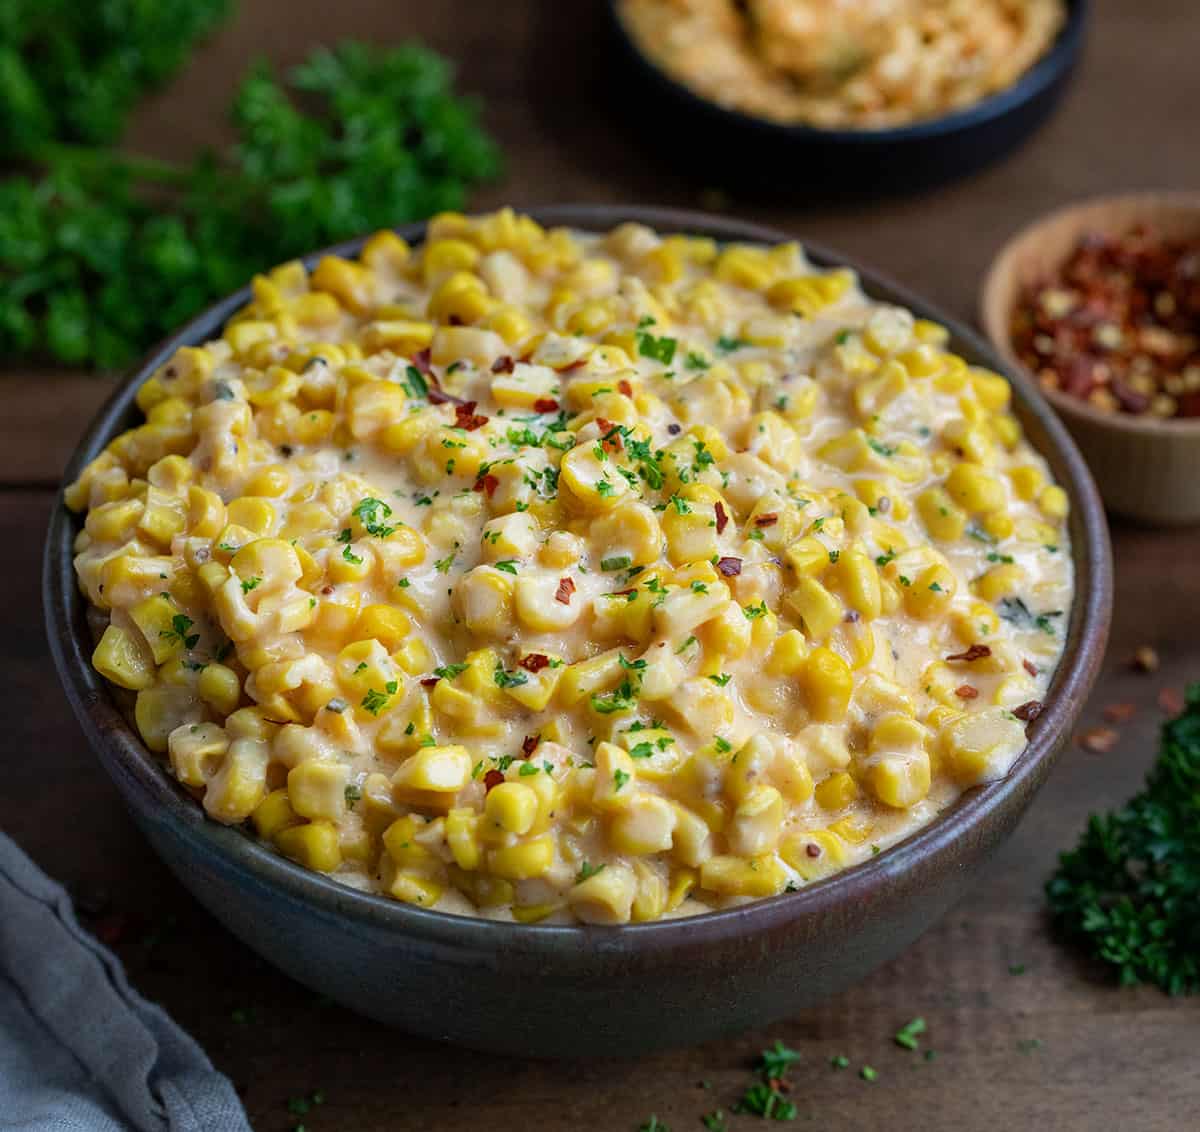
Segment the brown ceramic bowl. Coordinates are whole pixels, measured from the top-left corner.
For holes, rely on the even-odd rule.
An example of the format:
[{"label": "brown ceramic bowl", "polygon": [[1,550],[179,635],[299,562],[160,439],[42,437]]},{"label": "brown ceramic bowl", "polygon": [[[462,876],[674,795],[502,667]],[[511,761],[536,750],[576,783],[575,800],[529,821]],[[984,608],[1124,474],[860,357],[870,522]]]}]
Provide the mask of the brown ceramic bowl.
[{"label": "brown ceramic bowl", "polygon": [[[1106,505],[1116,514],[1153,523],[1176,524],[1200,521],[1200,419],[1164,419],[1103,412],[1080,400],[1054,390],[1042,390],[1069,429],[1087,461]],[[1141,193],[1086,201],[1055,212],[1024,229],[1004,246],[990,268],[982,291],[980,317],[986,333],[1010,367],[1022,368],[1013,351],[1010,330],[1012,313],[1024,286],[1051,275],[1070,255],[1083,235],[1092,232],[1117,236],[1142,223],[1167,238],[1200,236],[1200,193]]]},{"label": "brown ceramic bowl", "polygon": [[[781,1018],[857,980],[922,934],[963,893],[990,852],[1010,833],[1049,771],[1079,712],[1101,662],[1111,611],[1111,561],[1103,511],[1086,467],[1061,425],[1021,375],[1013,375],[1016,407],[1033,443],[1042,451],[1073,502],[1070,530],[1077,587],[1064,655],[1046,699],[1046,710],[1029,727],[1030,744],[1006,779],[969,792],[930,825],[868,861],[797,892],[692,918],[611,928],[503,923],[424,910],[354,890],[292,864],[242,831],[212,823],[147,750],[119,710],[111,688],[92,670],[86,608],[73,577],[71,545],[79,523],[61,506],[52,517],[45,558],[44,601],[51,647],[68,699],[141,829],[182,883],[236,935],[295,979],[355,1010],[418,1034],[509,1054],[556,1056],[634,1054],[658,1047],[695,1043]],[[136,419],[134,396],[140,383],[180,345],[208,341],[249,297],[245,288],[202,315],[154,352],[102,410],[65,470],[69,482],[112,436]],[[540,222],[604,231],[627,219],[727,240],[784,241],[786,233],[704,214],[642,208],[580,206],[532,210]],[[896,287],[862,270],[866,290],[951,326],[953,348],[973,361],[999,369],[1000,363],[980,341]],[[399,231],[419,243],[425,229],[418,224]],[[842,258],[814,251],[818,264],[843,264]],[[354,240],[336,250],[353,255],[362,243]]]}]

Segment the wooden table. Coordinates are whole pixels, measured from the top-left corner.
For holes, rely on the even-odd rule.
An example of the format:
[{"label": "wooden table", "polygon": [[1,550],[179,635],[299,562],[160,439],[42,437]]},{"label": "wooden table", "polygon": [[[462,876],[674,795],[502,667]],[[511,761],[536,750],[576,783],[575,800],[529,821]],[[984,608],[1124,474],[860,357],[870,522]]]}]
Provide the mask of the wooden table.
[{"label": "wooden table", "polygon": [[[1154,990],[1116,991],[1047,938],[1041,886],[1059,851],[1074,841],[1089,811],[1117,804],[1135,790],[1155,751],[1158,689],[1200,677],[1197,532],[1116,528],[1117,606],[1110,656],[1083,726],[1098,723],[1103,704],[1130,700],[1140,709],[1115,749],[1098,757],[1071,746],[1020,829],[993,861],[973,894],[902,957],[834,1000],[762,1032],[699,1048],[630,1061],[548,1064],[481,1056],[411,1040],[324,1002],[279,974],[229,936],[181,890],[135,830],[63,704],[43,639],[37,588],[42,535],[62,462],[109,385],[98,378],[13,375],[0,379],[6,412],[0,458],[0,542],[7,560],[0,654],[6,695],[0,713],[10,752],[0,804],[0,823],[53,875],[68,884],[128,965],[134,983],[186,1026],[239,1086],[254,1125],[265,1132],[295,1127],[287,1099],[321,1089],[326,1100],[303,1118],[309,1131],[458,1128],[634,1131],[654,1112],[674,1130],[698,1128],[701,1113],[730,1106],[747,1083],[755,1051],[779,1037],[803,1055],[794,1075],[800,1127],[951,1130],[994,1128],[1168,1130],[1196,1127],[1200,1090],[1195,1058],[1200,1002],[1168,999]],[[463,84],[487,100],[488,120],[510,157],[508,180],[478,195],[478,205],[603,199],[697,205],[708,186],[682,182],[607,117],[594,7],[589,3],[341,0],[243,0],[239,17],[139,119],[133,142],[169,156],[221,138],[220,112],[232,76],[262,50],[291,62],[315,44],[349,34],[385,42],[416,35],[460,60]],[[1025,220],[1065,200],[1130,187],[1185,187],[1200,182],[1194,107],[1200,104],[1200,8],[1190,0],[1098,0],[1085,62],[1060,114],[1025,149],[996,169],[921,197],[843,208],[732,200],[731,211],[782,226],[876,264],[965,319],[972,316],[980,274],[1000,240]],[[894,1046],[893,1031],[917,1014],[926,1018],[933,1062]],[[1165,662],[1156,677],[1133,675],[1124,660],[1141,643],[1153,643]],[[850,1058],[853,1068],[837,1073],[829,1064],[836,1054]],[[864,1062],[879,1070],[873,1085],[856,1074]]]}]

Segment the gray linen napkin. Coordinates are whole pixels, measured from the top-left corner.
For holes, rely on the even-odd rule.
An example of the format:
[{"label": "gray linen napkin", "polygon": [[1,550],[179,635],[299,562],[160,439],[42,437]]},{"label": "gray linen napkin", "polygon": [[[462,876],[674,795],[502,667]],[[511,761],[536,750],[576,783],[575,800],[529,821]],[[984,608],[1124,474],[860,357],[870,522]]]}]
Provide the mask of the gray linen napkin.
[{"label": "gray linen napkin", "polygon": [[133,991],[117,958],[78,926],[67,892],[41,872],[10,838],[0,833],[0,1129],[38,1132],[250,1132],[250,1126],[230,1082],[215,1070],[200,1047],[161,1010]]}]

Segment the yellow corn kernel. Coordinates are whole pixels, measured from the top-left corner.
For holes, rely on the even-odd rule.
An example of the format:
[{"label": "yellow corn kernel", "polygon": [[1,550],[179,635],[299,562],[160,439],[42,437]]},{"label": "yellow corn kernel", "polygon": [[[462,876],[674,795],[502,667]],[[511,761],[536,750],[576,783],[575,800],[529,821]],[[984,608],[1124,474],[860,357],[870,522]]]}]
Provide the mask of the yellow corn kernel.
[{"label": "yellow corn kernel", "polygon": [[747,860],[739,857],[722,855],[711,857],[700,866],[700,884],[703,889],[724,896],[747,896],[759,898],[774,895],[783,890],[787,882],[787,875],[779,861],[773,857],[760,857]]},{"label": "yellow corn kernel", "polygon": [[156,674],[152,655],[145,641],[136,637],[120,627],[110,624],[105,630],[93,653],[92,662],[96,670],[107,679],[120,687],[135,691],[150,687],[154,682]]},{"label": "yellow corn kernel", "polygon": [[676,821],[675,811],[667,800],[657,795],[640,792],[633,796],[626,806],[613,816],[609,834],[612,845],[619,852],[634,855],[648,855],[669,850],[672,846],[672,836]]},{"label": "yellow corn kernel", "polygon": [[480,816],[476,811],[465,808],[454,808],[447,813],[445,821],[446,840],[457,867],[467,871],[476,871],[482,862],[482,851],[478,834]]},{"label": "yellow corn kernel", "polygon": [[745,857],[757,857],[773,851],[777,845],[782,828],[784,814],[783,799],[778,790],[768,784],[753,787],[738,803],[726,832],[730,848],[735,854]]},{"label": "yellow corn kernel", "polygon": [[389,653],[397,649],[412,630],[412,622],[404,612],[394,606],[383,604],[372,604],[362,609],[355,627],[355,634],[361,639],[374,639],[379,641]]},{"label": "yellow corn kernel", "polygon": [[820,582],[813,577],[801,575],[787,597],[787,604],[801,618],[806,633],[811,640],[824,640],[842,619],[844,612],[842,602]]},{"label": "yellow corn kernel", "polygon": [[208,782],[203,801],[206,812],[216,820],[229,824],[243,821],[252,814],[267,793],[266,785],[269,750],[266,741],[257,738],[237,737],[230,744],[221,767]]},{"label": "yellow corn kernel", "polygon": [[829,551],[825,544],[815,537],[807,536],[791,544],[787,549],[785,556],[787,561],[799,575],[819,576],[830,564]]},{"label": "yellow corn kernel", "polygon": [[922,521],[932,537],[942,541],[953,541],[962,537],[966,527],[968,515],[951,499],[949,494],[944,488],[935,486],[925,490],[917,498],[917,508]]},{"label": "yellow corn kernel", "polygon": [[857,798],[859,791],[857,783],[851,775],[844,771],[836,771],[815,786],[814,793],[815,800],[826,810],[835,811],[842,810]]},{"label": "yellow corn kernel", "polygon": [[983,600],[994,604],[1004,598],[1012,596],[1020,590],[1026,578],[1024,569],[1012,562],[995,566],[973,582],[974,590]]},{"label": "yellow corn kernel", "polygon": [[294,809],[304,818],[339,821],[345,813],[345,791],[349,776],[349,769],[345,764],[311,759],[292,768],[288,773],[287,788]]},{"label": "yellow corn kernel", "polygon": [[492,849],[487,853],[487,866],[489,871],[497,876],[510,881],[520,881],[542,876],[554,862],[554,840],[550,834],[543,834],[516,844]]},{"label": "yellow corn kernel", "polygon": [[621,864],[609,864],[575,885],[568,892],[568,900],[575,916],[583,922],[609,925],[629,922],[637,887],[637,881],[633,870]]},{"label": "yellow corn kernel", "polygon": [[1046,477],[1040,468],[1034,465],[1022,465],[1010,470],[1009,476],[1018,499],[1029,501],[1036,499],[1046,485]]},{"label": "yellow corn kernel", "polygon": [[310,285],[313,291],[325,291],[335,296],[342,305],[355,314],[361,316],[368,312],[372,300],[371,273],[360,264],[333,256],[325,256],[319,262],[310,277]]},{"label": "yellow corn kernel", "polygon": [[614,461],[606,455],[603,460],[596,455],[597,445],[578,445],[565,454],[560,465],[560,484],[566,489],[568,502],[580,511],[591,514],[613,510],[630,494],[630,485],[620,474]]},{"label": "yellow corn kernel", "polygon": [[855,547],[842,552],[832,571],[848,605],[868,621],[879,616],[881,611],[881,603],[879,575],[875,564],[861,548]]},{"label": "yellow corn kernel", "polygon": [[957,782],[965,787],[1004,777],[1027,743],[1023,724],[1004,709],[997,707],[955,716],[942,726],[939,736],[939,747],[943,765]]},{"label": "yellow corn kernel", "polygon": [[834,871],[845,864],[847,858],[844,844],[837,834],[828,830],[805,830],[790,834],[783,839],[779,852],[784,861],[806,881],[813,881]]},{"label": "yellow corn kernel", "polygon": [[259,837],[272,841],[276,834],[285,829],[300,824],[303,820],[293,809],[286,789],[279,789],[269,792],[251,814],[251,821]]},{"label": "yellow corn kernel", "polygon": [[404,869],[384,869],[386,891],[395,899],[422,907],[429,907],[435,904],[445,891],[445,885],[428,872]]},{"label": "yellow corn kernel", "polygon": [[957,579],[949,567],[941,563],[935,563],[922,570],[903,590],[905,607],[912,616],[926,620],[945,613],[953,599],[957,588]]},{"label": "yellow corn kernel", "polygon": [[977,399],[989,412],[998,413],[1006,409],[1011,399],[1011,389],[1007,380],[1001,376],[983,369],[973,368],[970,372],[970,382]]},{"label": "yellow corn kernel", "polygon": [[674,911],[681,905],[695,887],[698,881],[698,876],[694,868],[681,868],[672,871],[667,897],[665,911]]},{"label": "yellow corn kernel", "polygon": [[189,787],[203,787],[217,772],[229,746],[229,738],[223,729],[214,723],[184,723],[172,730],[168,736],[167,747],[172,767],[178,780]]},{"label": "yellow corn kernel", "polygon": [[337,826],[329,821],[313,821],[305,824],[285,827],[275,834],[274,841],[281,853],[310,870],[328,873],[334,872],[342,862],[339,834]]},{"label": "yellow corn kernel", "polygon": [[884,804],[897,809],[908,809],[927,796],[931,781],[930,759],[924,748],[925,728],[906,715],[895,714],[884,717],[873,728],[865,774],[865,783],[875,798]]},{"label": "yellow corn kernel", "polygon": [[1069,499],[1064,489],[1056,485],[1050,485],[1042,490],[1038,497],[1038,504],[1044,514],[1049,518],[1056,520],[1065,519],[1069,511]]},{"label": "yellow corn kernel", "polygon": [[837,722],[845,717],[853,687],[853,675],[846,661],[828,648],[818,647],[809,654],[799,678],[809,712],[815,720],[822,722]]},{"label": "yellow corn kernel", "polygon": [[810,652],[807,640],[799,630],[788,630],[781,634],[772,642],[766,661],[765,670],[768,675],[794,677],[799,677],[803,672]]},{"label": "yellow corn kernel", "polygon": [[410,797],[422,802],[429,795],[452,796],[462,789],[470,779],[471,759],[465,747],[454,745],[423,747],[405,761],[391,779],[397,800],[403,801]]},{"label": "yellow corn kernel", "polygon": [[969,512],[979,514],[1000,510],[1007,502],[1005,489],[1001,481],[978,465],[970,462],[963,462],[954,466],[945,480],[945,489],[953,500]]},{"label": "yellow corn kernel", "polygon": [[523,836],[530,831],[537,815],[538,799],[534,791],[523,783],[509,781],[499,784],[488,792],[485,804],[485,813],[488,820],[504,832]]}]

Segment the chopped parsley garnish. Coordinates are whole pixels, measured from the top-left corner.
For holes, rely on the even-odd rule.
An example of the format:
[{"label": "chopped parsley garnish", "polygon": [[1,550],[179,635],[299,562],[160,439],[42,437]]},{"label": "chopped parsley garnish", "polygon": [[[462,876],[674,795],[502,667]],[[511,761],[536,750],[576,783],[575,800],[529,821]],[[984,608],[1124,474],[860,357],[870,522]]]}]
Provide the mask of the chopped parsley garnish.
[{"label": "chopped parsley garnish", "polygon": [[448,573],[453,565],[457,555],[457,546],[450,554],[443,558],[434,562],[435,568],[439,573]]},{"label": "chopped parsley garnish", "polygon": [[835,1055],[831,1060],[830,1065],[837,1070],[843,1070],[849,1067],[850,1063],[849,1059],[843,1055]]},{"label": "chopped parsley garnish", "polygon": [[800,1055],[794,1050],[783,1045],[781,1041],[777,1039],[773,1047],[762,1051],[760,1057],[758,1067],[764,1078],[779,1080],[783,1078],[793,1064],[799,1060]]},{"label": "chopped parsley garnish", "polygon": [[989,552],[986,557],[987,561],[995,563],[1014,564],[1014,559],[1011,555],[1003,554],[996,552]]},{"label": "chopped parsley garnish", "polygon": [[729,683],[732,678],[732,674],[723,673],[721,674],[713,674],[708,677],[711,681],[721,687],[725,687]]},{"label": "chopped parsley garnish", "polygon": [[894,1036],[894,1040],[897,1045],[909,1050],[917,1050],[919,1036],[927,1030],[925,1020],[921,1017],[916,1017],[902,1027]]},{"label": "chopped parsley garnish", "polygon": [[793,1120],[797,1113],[796,1105],[767,1083],[759,1082],[749,1086],[733,1107],[734,1112],[756,1115],[766,1119],[785,1121]]},{"label": "chopped parsley garnish", "polygon": [[630,681],[626,680],[614,691],[603,695],[593,693],[590,698],[591,708],[602,716],[632,709],[636,706],[636,693]]},{"label": "chopped parsley garnish", "polygon": [[1091,816],[1076,848],[1060,857],[1058,867],[1045,888],[1058,935],[1109,966],[1121,984],[1153,983],[1169,994],[1200,993],[1200,697],[1200,683],[1187,688],[1185,711],[1163,725],[1159,757],[1147,775],[1143,789],[1119,810]]},{"label": "chopped parsley garnish", "polygon": [[448,665],[442,666],[434,668],[433,672],[435,676],[443,679],[452,680],[455,678],[469,667],[466,663],[456,663]]},{"label": "chopped parsley garnish", "polygon": [[732,750],[732,745],[723,737],[718,735],[714,739],[714,744],[717,750],[722,753],[727,753]]},{"label": "chopped parsley garnish", "polygon": [[528,675],[524,672],[507,672],[502,665],[497,664],[494,670],[494,683],[501,688],[509,688],[521,686],[528,683]]},{"label": "chopped parsley garnish", "polygon": [[701,1121],[708,1132],[726,1132],[727,1128],[725,1115],[722,1110],[718,1109],[701,1116]]},{"label": "chopped parsley garnish", "polygon": [[596,487],[597,493],[602,497],[607,498],[613,496],[615,490],[612,484],[606,478],[602,478],[597,482]]},{"label": "chopped parsley garnish", "polygon": [[746,346],[748,344],[743,340],[722,335],[715,341],[716,348],[720,353],[724,354],[736,351]]},{"label": "chopped parsley garnish", "polygon": [[644,330],[638,330],[635,335],[639,354],[644,357],[657,361],[665,365],[670,365],[674,357],[678,343],[676,339],[665,336],[657,337]]},{"label": "chopped parsley garnish", "polygon": [[241,580],[241,589],[244,594],[252,591],[262,583],[262,578],[257,576]]},{"label": "chopped parsley garnish", "polygon": [[691,635],[675,650],[675,654],[678,655],[686,651],[689,647],[697,642],[697,638],[693,635]]},{"label": "chopped parsley garnish", "polygon": [[342,556],[344,560],[355,565],[360,565],[363,561],[362,557],[353,553],[350,546],[346,545],[343,549]]},{"label": "chopped parsley garnish", "polygon": [[873,1082],[877,1080],[878,1074],[877,1070],[873,1067],[869,1065],[864,1065],[860,1071],[860,1075],[863,1080],[869,1082]]},{"label": "chopped parsley garnish", "polygon": [[427,399],[429,391],[427,382],[419,370],[414,365],[406,367],[405,375],[402,384],[412,399]]},{"label": "chopped parsley garnish", "polygon": [[536,775],[540,769],[534,764],[530,762],[524,762],[521,766],[518,772],[518,776],[525,777]]},{"label": "chopped parsley garnish", "polygon": [[619,555],[601,559],[601,569],[606,572],[622,570],[628,568],[632,562],[632,557],[629,555]]},{"label": "chopped parsley garnish", "polygon": [[708,587],[703,581],[695,580],[690,583],[690,588],[692,592],[700,594],[708,594]]},{"label": "chopped parsley garnish", "polygon": [[597,865],[593,865],[585,860],[581,865],[576,877],[576,883],[581,883],[589,878],[598,874],[604,870],[606,866],[604,863]]},{"label": "chopped parsley garnish", "polygon": [[503,572],[513,575],[518,573],[516,560],[502,560],[493,563],[494,568]]},{"label": "chopped parsley garnish", "polygon": [[361,702],[361,706],[369,713],[376,716],[388,702],[390,695],[395,693],[397,686],[396,682],[390,682],[385,685],[387,692],[381,692],[375,689],[369,689]]},{"label": "chopped parsley garnish", "polygon": [[629,773],[617,768],[614,772],[613,776],[614,786],[614,792],[618,792],[627,784],[631,777]]},{"label": "chopped parsley garnish", "polygon": [[896,552],[889,548],[885,554],[878,555],[875,559],[875,563],[877,567],[882,568],[886,566],[896,558]]},{"label": "chopped parsley garnish", "polygon": [[160,636],[168,639],[177,640],[188,650],[193,649],[199,641],[199,634],[190,632],[194,625],[192,619],[181,613],[172,616],[172,629],[160,630]]},{"label": "chopped parsley garnish", "polygon": [[849,339],[852,333],[849,328],[844,328],[835,335],[834,340],[837,345],[844,345]]},{"label": "chopped parsley garnish", "polygon": [[689,502],[685,500],[677,494],[672,494],[669,501],[677,513],[681,515],[691,513],[692,508]]},{"label": "chopped parsley garnish", "polygon": [[744,615],[747,619],[752,621],[758,618],[766,615],[768,611],[764,600],[758,603],[750,606],[743,607],[743,611]]},{"label": "chopped parsley garnish", "polygon": [[688,351],[686,355],[684,364],[686,369],[691,370],[704,370],[710,368],[710,363],[707,358],[698,352]]},{"label": "chopped parsley garnish", "polygon": [[391,517],[392,513],[390,506],[383,501],[373,497],[365,497],[353,509],[352,514],[359,519],[363,527],[369,535],[381,538],[386,538],[396,530],[395,526],[386,525],[380,520]]},{"label": "chopped parsley garnish", "polygon": [[344,795],[345,803],[349,809],[353,809],[355,804],[362,798],[362,790],[357,785],[351,784],[347,784],[344,790]]}]

